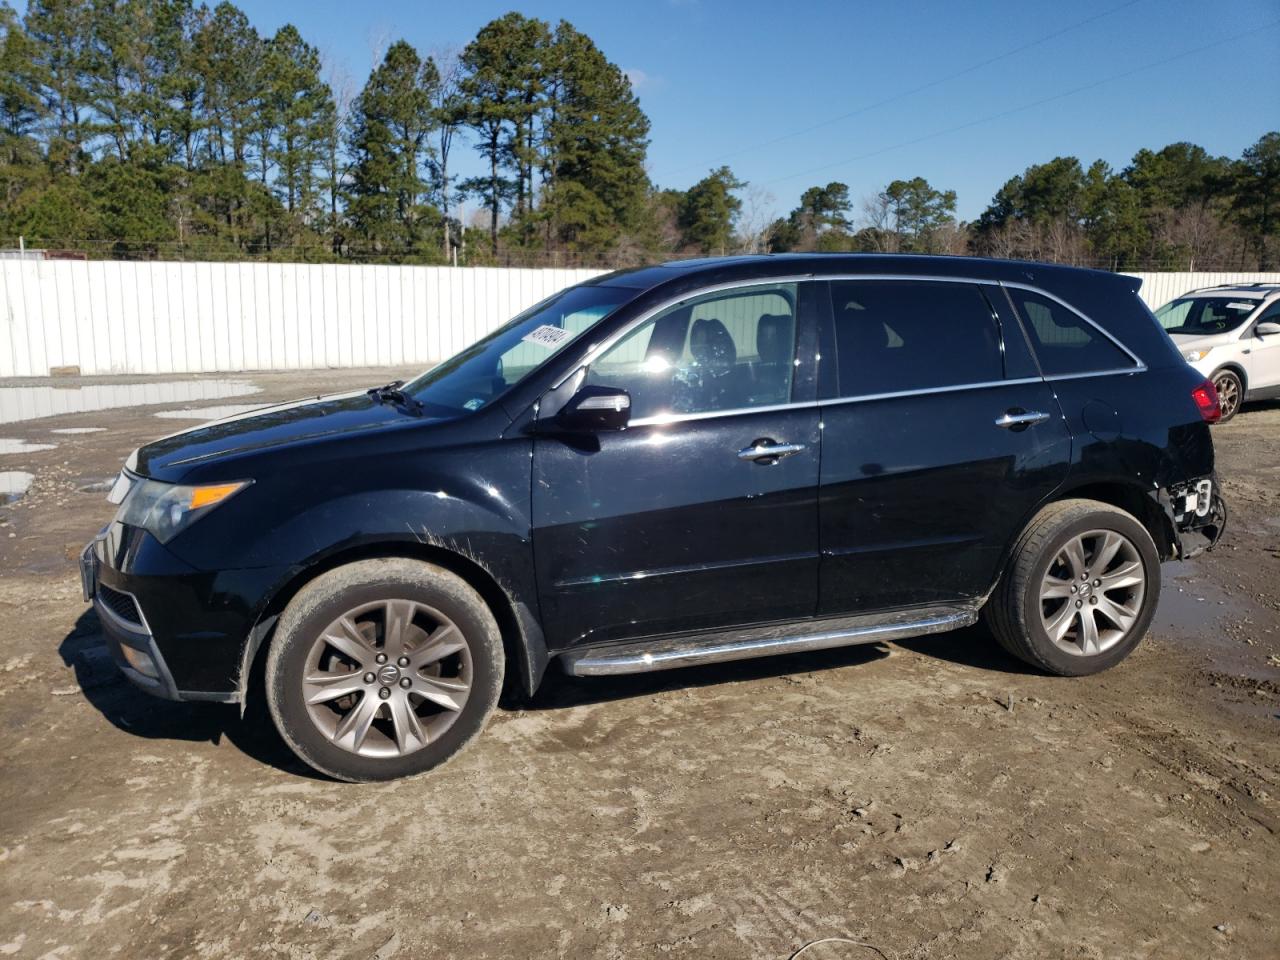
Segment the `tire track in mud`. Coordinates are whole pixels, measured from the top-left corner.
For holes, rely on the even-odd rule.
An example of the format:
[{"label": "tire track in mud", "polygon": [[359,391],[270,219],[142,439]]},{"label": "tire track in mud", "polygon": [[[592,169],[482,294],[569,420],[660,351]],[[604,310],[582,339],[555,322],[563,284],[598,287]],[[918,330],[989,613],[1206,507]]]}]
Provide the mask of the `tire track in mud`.
[{"label": "tire track in mud", "polygon": [[1136,751],[1181,781],[1213,796],[1219,803],[1211,808],[1219,813],[1223,822],[1232,829],[1239,830],[1243,819],[1254,826],[1244,826],[1245,831],[1258,827],[1274,837],[1280,830],[1276,815],[1251,795],[1254,791],[1248,780],[1261,781],[1271,788],[1267,795],[1278,788],[1275,776],[1228,757],[1213,753],[1195,742],[1191,736],[1168,724],[1160,724],[1119,709],[1108,718],[1094,709],[1082,708],[1098,721],[1113,720],[1123,728],[1124,734],[1116,738],[1121,745]]}]

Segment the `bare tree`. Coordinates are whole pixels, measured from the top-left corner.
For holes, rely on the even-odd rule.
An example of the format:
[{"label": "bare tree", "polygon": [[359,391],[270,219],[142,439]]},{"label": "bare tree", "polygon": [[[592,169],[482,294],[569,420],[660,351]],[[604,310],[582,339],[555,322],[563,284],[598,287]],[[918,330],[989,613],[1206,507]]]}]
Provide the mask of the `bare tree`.
[{"label": "bare tree", "polygon": [[1039,259],[1051,262],[1077,265],[1082,262],[1085,250],[1085,239],[1078,223],[1066,217],[1056,217],[1048,222],[1041,231]]},{"label": "bare tree", "polygon": [[444,255],[449,258],[453,239],[450,212],[452,177],[449,172],[449,158],[454,139],[463,125],[464,111],[460,86],[463,74],[459,51],[455,46],[435,48],[430,55],[436,65],[440,80],[435,94],[433,106],[437,119],[436,170],[440,191],[444,230]]},{"label": "bare tree", "polygon": [[877,252],[888,253],[898,252],[901,245],[901,238],[896,228],[893,215],[893,201],[883,191],[864,197],[861,205],[864,224]]},{"label": "bare tree", "polygon": [[332,125],[325,140],[322,159],[328,196],[330,228],[334,254],[339,253],[342,242],[340,227],[339,205],[343,188],[350,170],[350,163],[342,148],[350,123],[352,106],[356,96],[355,82],[343,63],[326,50],[321,54],[324,67],[323,79],[332,92],[333,108]]},{"label": "bare tree", "polygon": [[761,253],[767,251],[771,225],[776,218],[776,197],[763,186],[748,184],[742,194],[742,206],[737,222],[737,241],[740,252],[749,253]]}]

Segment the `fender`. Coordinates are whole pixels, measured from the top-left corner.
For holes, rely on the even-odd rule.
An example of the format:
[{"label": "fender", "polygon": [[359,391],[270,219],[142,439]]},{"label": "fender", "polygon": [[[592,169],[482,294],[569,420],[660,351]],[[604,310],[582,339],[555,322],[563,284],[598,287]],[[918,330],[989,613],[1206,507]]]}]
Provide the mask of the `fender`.
[{"label": "fender", "polygon": [[337,498],[297,514],[273,531],[281,542],[294,542],[311,530],[324,529],[339,536],[335,542],[311,554],[270,589],[259,603],[254,624],[241,650],[237,684],[243,709],[253,662],[287,603],[299,589],[319,574],[347,562],[378,556],[406,556],[437,564],[456,573],[477,589],[493,609],[519,672],[522,690],[531,696],[542,680],[549,658],[539,618],[527,521],[518,511],[503,510],[501,498],[487,494],[483,502],[471,498],[471,493],[455,486],[455,491],[388,490]]}]

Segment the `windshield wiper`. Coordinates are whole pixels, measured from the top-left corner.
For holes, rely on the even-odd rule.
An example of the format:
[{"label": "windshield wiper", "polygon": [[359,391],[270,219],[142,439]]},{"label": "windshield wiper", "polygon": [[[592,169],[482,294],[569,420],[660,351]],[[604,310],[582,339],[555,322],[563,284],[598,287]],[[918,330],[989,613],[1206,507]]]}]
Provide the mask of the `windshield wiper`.
[{"label": "windshield wiper", "polygon": [[423,406],[420,401],[404,392],[400,388],[404,381],[397,380],[388,384],[370,389],[366,392],[380,403],[389,403],[416,415],[420,415],[423,411]]}]

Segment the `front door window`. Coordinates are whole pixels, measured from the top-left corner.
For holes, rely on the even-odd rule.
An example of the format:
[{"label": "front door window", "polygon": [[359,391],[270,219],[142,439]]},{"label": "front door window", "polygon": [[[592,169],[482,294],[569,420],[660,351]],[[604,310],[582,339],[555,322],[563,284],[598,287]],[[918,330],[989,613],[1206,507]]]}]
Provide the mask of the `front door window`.
[{"label": "front door window", "polygon": [[639,420],[779,405],[790,401],[795,364],[797,283],[739,288],[705,295],[671,306],[624,336],[592,364],[585,383],[625,389],[632,395],[632,420]]}]

